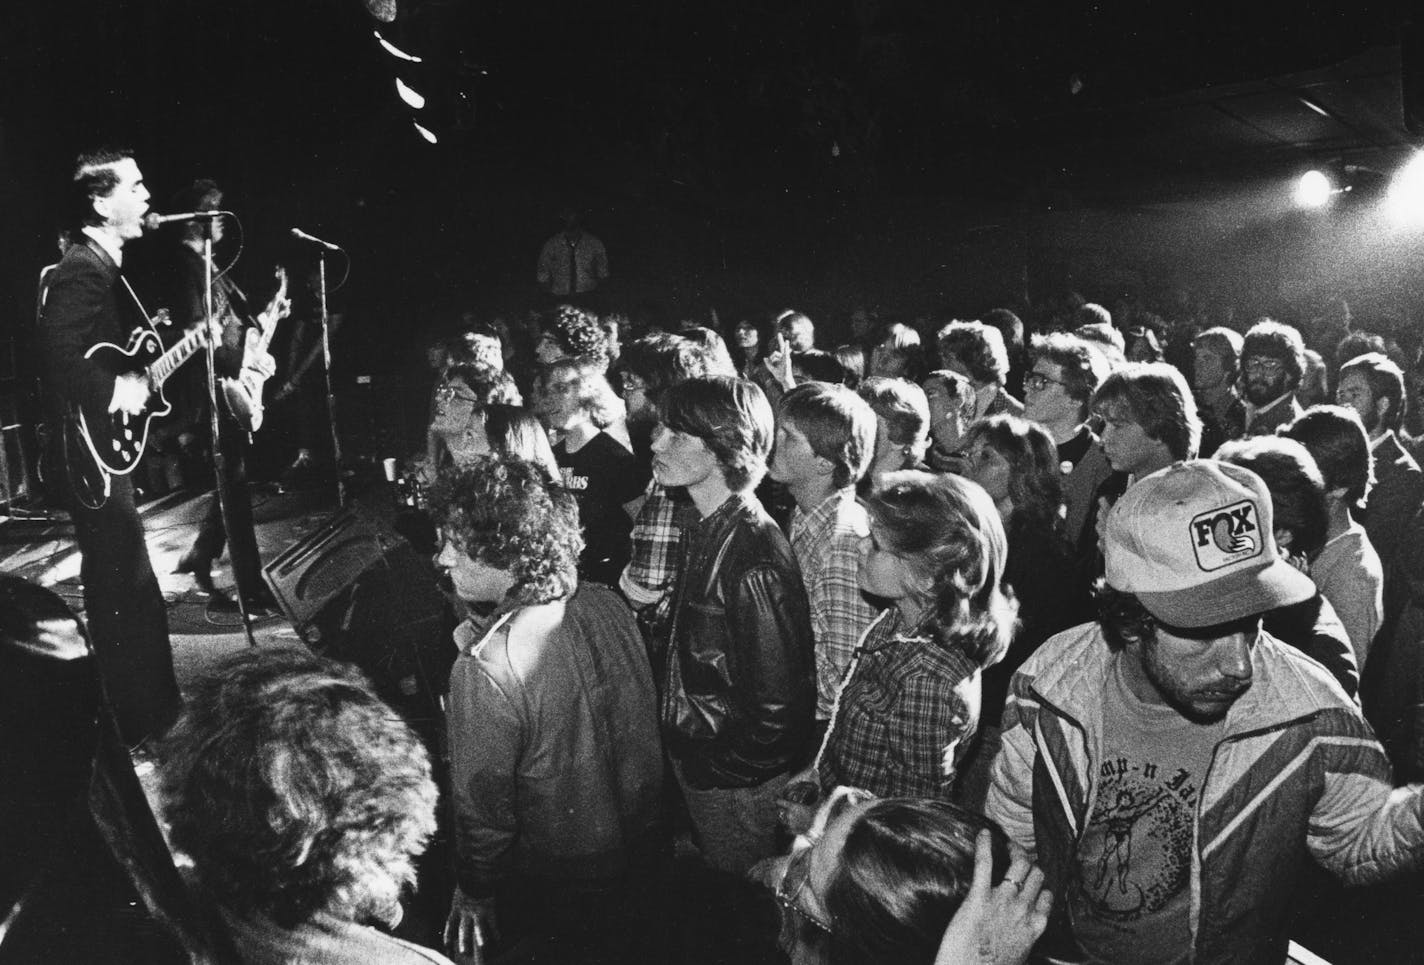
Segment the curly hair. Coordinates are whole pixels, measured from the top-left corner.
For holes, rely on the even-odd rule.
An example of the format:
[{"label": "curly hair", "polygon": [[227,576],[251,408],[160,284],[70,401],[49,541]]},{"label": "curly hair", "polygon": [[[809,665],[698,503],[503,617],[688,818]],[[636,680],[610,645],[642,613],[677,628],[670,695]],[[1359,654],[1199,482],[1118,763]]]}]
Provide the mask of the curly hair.
[{"label": "curly hair", "polygon": [[932,631],[942,645],[957,646],[984,669],[1002,658],[1015,629],[1018,605],[1011,589],[1003,582],[1007,556],[1007,540],[1000,516],[987,493],[975,483],[950,474],[938,475],[913,470],[889,473],[865,502],[872,522],[879,528],[885,547],[908,562],[914,575],[913,595],[925,605]]},{"label": "curly hair", "polygon": [[242,915],[260,914],[289,930],[324,912],[349,921],[396,921],[402,888],[415,882],[414,857],[421,853],[435,828],[436,789],[427,752],[411,729],[377,695],[355,667],[315,656],[296,644],[238,651],[195,684],[181,716],[164,740],[159,761],[163,808],[174,846],[192,859],[199,882],[220,904]]},{"label": "curly hair", "polygon": [[566,490],[549,482],[544,468],[518,459],[483,456],[466,465],[442,472],[430,494],[430,516],[457,549],[474,559],[510,573],[515,583],[509,594],[514,603],[526,605],[542,604],[571,596],[577,587],[577,563],[584,546],[576,502]]},{"label": "curly hair", "polygon": [[700,438],[711,451],[729,488],[738,493],[754,489],[765,473],[774,430],[774,417],[769,403],[759,387],[747,380],[723,376],[691,378],[668,389],[659,404],[660,421],[666,428]]},{"label": "curly hair", "polygon": [[947,802],[927,799],[893,798],[874,801],[852,818],[838,863],[824,893],[824,905],[836,932],[828,947],[833,965],[880,965],[887,962],[932,962],[946,928],[969,890],[973,880],[976,838],[981,829],[990,831],[994,883],[1001,882],[1009,866],[1008,838],[992,820]]},{"label": "curly hair", "polygon": [[1194,458],[1199,448],[1202,426],[1194,397],[1179,370],[1170,363],[1128,363],[1107,377],[1094,395],[1091,406],[1094,412],[1107,414],[1110,409],[1118,408],[1133,422],[1140,426],[1149,438],[1164,443],[1176,460]]},{"label": "curly hair", "polygon": [[1302,443],[1311,454],[1322,474],[1327,492],[1343,488],[1346,503],[1357,509],[1363,509],[1368,495],[1374,484],[1374,459],[1366,431],[1358,413],[1352,408],[1335,405],[1318,405],[1310,408],[1281,431],[1283,435]]},{"label": "curly hair", "polygon": [[1147,644],[1155,639],[1157,622],[1135,594],[1118,590],[1107,584],[1105,578],[1099,577],[1094,585],[1093,594],[1098,613],[1098,622],[1110,650],[1118,652],[1133,644]]},{"label": "curly hair", "polygon": [[541,329],[544,334],[552,338],[569,357],[599,362],[606,371],[611,355],[608,335],[595,315],[570,305],[561,305],[542,319]]},{"label": "curly hair", "polygon": [[1047,431],[1037,424],[1013,415],[1000,414],[981,419],[970,426],[960,445],[966,450],[982,441],[1006,460],[1010,471],[1008,490],[1013,509],[1011,525],[1024,527],[1045,534],[1056,533],[1063,507],[1061,472],[1055,444]]},{"label": "curly hair", "polygon": [[937,339],[942,362],[948,366],[953,361],[959,362],[976,385],[1003,384],[1009,372],[1009,359],[1003,335],[999,330],[978,321],[953,321],[939,331]]},{"label": "curly hair", "polygon": [[626,416],[626,406],[613,390],[604,373],[604,366],[598,361],[586,358],[567,358],[550,363],[539,374],[539,396],[547,396],[550,385],[560,380],[567,381],[571,390],[575,393],[578,408],[587,414],[594,426],[603,430]]},{"label": "curly hair", "polygon": [[1305,370],[1304,342],[1298,330],[1292,326],[1263,317],[1249,328],[1243,339],[1241,362],[1243,371],[1249,358],[1261,356],[1276,359],[1282,362],[1288,377],[1288,388],[1292,390],[1298,386]]}]

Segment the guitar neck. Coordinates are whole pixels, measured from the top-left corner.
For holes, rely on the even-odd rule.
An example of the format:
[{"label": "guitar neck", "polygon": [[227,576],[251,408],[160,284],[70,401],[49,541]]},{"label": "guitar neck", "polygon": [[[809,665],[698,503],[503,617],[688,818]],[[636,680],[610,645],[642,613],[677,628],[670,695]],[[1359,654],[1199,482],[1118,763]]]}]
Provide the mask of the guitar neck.
[{"label": "guitar neck", "polygon": [[161,387],[168,378],[189,358],[203,346],[207,325],[203,324],[190,330],[181,340],[146,368],[146,374],[151,385],[155,388]]}]

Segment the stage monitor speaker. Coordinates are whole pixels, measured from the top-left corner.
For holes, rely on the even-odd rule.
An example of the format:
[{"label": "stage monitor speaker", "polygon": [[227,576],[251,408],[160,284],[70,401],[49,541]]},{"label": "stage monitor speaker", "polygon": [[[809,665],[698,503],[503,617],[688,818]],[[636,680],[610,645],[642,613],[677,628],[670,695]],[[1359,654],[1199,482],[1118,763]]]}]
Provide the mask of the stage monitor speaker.
[{"label": "stage monitor speaker", "polygon": [[430,720],[438,714],[439,695],[444,693],[456,651],[450,637],[455,621],[448,600],[439,587],[430,557],[417,551],[383,515],[353,503],[266,565],[263,572],[269,587],[300,636],[318,653],[356,664],[372,678],[382,696],[413,720]]}]

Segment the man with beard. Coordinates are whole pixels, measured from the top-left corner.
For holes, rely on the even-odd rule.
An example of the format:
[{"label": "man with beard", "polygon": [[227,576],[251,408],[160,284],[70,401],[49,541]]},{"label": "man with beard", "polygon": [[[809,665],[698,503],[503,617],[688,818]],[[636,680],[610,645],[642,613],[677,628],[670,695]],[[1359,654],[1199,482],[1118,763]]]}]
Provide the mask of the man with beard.
[{"label": "man with beard", "polygon": [[1302,408],[1294,396],[1305,370],[1305,348],[1301,337],[1296,328],[1263,318],[1249,329],[1244,339],[1241,355],[1246,412],[1245,436],[1274,434],[1278,427],[1288,424],[1301,414]]},{"label": "man with beard", "polygon": [[1398,441],[1397,432],[1405,407],[1405,384],[1402,370],[1382,353],[1371,352],[1349,361],[1340,370],[1336,398],[1338,403],[1358,413],[1369,437],[1374,466],[1375,483],[1367,498],[1363,520],[1366,532],[1384,567],[1386,620],[1398,610],[1402,588],[1399,555],[1402,535],[1419,514],[1424,498],[1424,472]]},{"label": "man with beard", "polygon": [[1260,628],[1264,612],[1312,598],[1315,585],[1278,553],[1271,496],[1261,478],[1246,468],[1208,460],[1189,460],[1155,473],[1130,488],[1108,515],[1099,620],[1052,637],[1022,666],[1013,681],[986,811],[1041,866],[1058,901],[1043,951],[1081,961],[1234,963],[1284,961],[1296,888],[1312,860],[1351,885],[1379,881],[1417,866],[1424,857],[1424,787],[1394,790],[1386,756],[1356,707],[1324,669]]},{"label": "man with beard", "polygon": [[1208,329],[1196,336],[1192,343],[1193,354],[1192,385],[1203,424],[1201,456],[1211,456],[1222,443],[1238,438],[1244,433],[1246,410],[1238,388],[1243,340],[1241,335],[1231,329],[1219,326]]}]

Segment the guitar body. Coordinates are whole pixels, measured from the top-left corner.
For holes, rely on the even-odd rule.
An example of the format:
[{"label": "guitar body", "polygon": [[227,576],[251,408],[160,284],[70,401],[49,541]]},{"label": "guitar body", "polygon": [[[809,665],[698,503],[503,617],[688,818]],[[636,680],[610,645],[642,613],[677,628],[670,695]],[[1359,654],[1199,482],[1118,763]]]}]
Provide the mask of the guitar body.
[{"label": "guitar body", "polygon": [[[122,412],[108,413],[106,406],[78,407],[77,418],[86,447],[97,464],[110,474],[123,475],[130,473],[137,464],[146,444],[151,419],[168,414],[172,408],[163,395],[161,386],[155,386],[143,411],[134,417]],[[134,333],[126,349],[110,343],[96,343],[84,356],[114,374],[143,372],[163,355],[162,344],[157,331],[147,325]]]},{"label": "guitar body", "polygon": [[[222,389],[227,409],[232,417],[245,432],[257,432],[261,427],[264,415],[262,395],[267,378],[252,370],[244,369],[237,378],[226,377],[222,379]],[[255,330],[248,330],[247,337],[250,344],[261,341]]]},{"label": "guitar body", "polygon": [[[250,433],[260,429],[264,417],[262,395],[268,376],[249,368],[243,368],[238,377],[224,377],[221,386],[228,411],[241,428]],[[279,267],[275,273],[278,283],[277,290],[268,306],[259,317],[257,327],[248,329],[245,334],[244,357],[254,357],[265,353],[278,323],[290,313],[291,303],[287,297],[288,279],[285,270]]]}]

